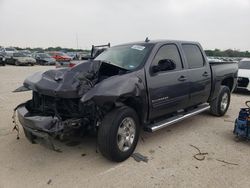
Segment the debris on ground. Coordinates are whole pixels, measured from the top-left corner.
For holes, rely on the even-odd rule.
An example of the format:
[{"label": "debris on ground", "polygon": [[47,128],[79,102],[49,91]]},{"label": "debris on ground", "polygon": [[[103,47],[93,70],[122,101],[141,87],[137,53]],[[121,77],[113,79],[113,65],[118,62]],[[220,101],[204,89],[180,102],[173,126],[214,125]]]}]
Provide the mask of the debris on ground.
[{"label": "debris on ground", "polygon": [[218,161],[226,164],[233,165],[238,165],[240,164],[228,162],[224,160],[216,159]]},{"label": "debris on ground", "polygon": [[143,154],[138,153],[134,153],[130,156],[133,157],[135,161],[139,162],[142,161],[147,163],[148,161],[148,157],[146,156],[141,155]]},{"label": "debris on ground", "polygon": [[84,153],[80,155],[83,157],[87,155]]},{"label": "debris on ground", "polygon": [[141,135],[141,140],[144,144],[145,141],[143,137]]},{"label": "debris on ground", "polygon": [[52,180],[50,178],[47,183],[48,185],[51,184]]},{"label": "debris on ground", "polygon": [[151,154],[155,153],[155,150],[151,149],[149,151],[150,155]]},{"label": "debris on ground", "polygon": [[195,146],[190,144],[191,147],[195,148],[198,152],[197,154],[193,155],[193,156],[196,160],[203,161],[205,159],[205,155],[209,155],[208,154],[207,152],[203,153],[201,152],[199,148]]}]

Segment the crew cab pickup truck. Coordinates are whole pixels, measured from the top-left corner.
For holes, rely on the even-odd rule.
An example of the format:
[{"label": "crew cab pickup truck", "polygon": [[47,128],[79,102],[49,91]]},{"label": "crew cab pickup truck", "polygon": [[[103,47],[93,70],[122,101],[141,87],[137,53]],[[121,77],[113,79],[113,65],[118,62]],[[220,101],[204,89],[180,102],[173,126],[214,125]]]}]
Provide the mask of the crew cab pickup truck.
[{"label": "crew cab pickup truck", "polygon": [[72,68],[68,68],[36,73],[25,80],[23,86],[15,91],[32,90],[33,95],[32,99],[20,105],[16,108],[19,120],[23,127],[26,136],[33,144],[42,139],[54,150],[53,138],[62,139],[70,135],[93,131],[97,134],[97,141],[100,152],[108,159],[119,162],[128,158],[133,152],[137,144],[140,130],[153,132],[209,109],[214,116],[222,116],[226,113],[230,103],[230,96],[236,84],[237,78],[238,64],[229,62],[209,63],[200,44],[196,42],[162,40],[158,41],[138,42],[120,45],[109,48],[94,59],[80,64]]}]

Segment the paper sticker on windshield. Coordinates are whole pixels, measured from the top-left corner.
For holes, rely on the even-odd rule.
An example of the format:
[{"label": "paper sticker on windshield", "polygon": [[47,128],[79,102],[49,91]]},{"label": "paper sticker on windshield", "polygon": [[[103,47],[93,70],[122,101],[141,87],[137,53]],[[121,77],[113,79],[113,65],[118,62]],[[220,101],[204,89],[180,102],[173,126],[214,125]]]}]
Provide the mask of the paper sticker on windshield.
[{"label": "paper sticker on windshield", "polygon": [[140,45],[134,45],[130,48],[134,49],[139,50],[141,51],[145,49],[145,47]]}]

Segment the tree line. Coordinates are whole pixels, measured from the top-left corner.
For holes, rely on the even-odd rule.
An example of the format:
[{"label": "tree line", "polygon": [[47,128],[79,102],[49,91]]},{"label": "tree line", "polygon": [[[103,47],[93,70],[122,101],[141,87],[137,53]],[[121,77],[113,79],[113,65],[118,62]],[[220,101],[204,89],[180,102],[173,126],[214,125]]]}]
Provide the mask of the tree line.
[{"label": "tree line", "polygon": [[[229,49],[225,50],[215,49],[213,50],[205,50],[205,52],[207,56],[222,57],[250,57],[250,52],[248,51],[242,51]],[[86,50],[81,49],[67,48],[57,47],[39,48],[24,48],[16,47],[17,50],[29,50],[33,52],[36,51],[53,51],[74,52],[88,52],[91,50],[84,49]]]},{"label": "tree line", "polygon": [[48,51],[55,51],[70,52],[88,52],[91,50],[84,49],[86,50],[80,49],[68,48],[56,47],[40,48],[41,47],[35,48],[26,47],[28,48],[13,47],[18,50],[28,50],[32,52]]},{"label": "tree line", "polygon": [[205,50],[205,52],[207,56],[222,57],[250,57],[250,52],[248,51],[243,51],[228,49],[223,51],[219,49],[216,49],[212,50]]}]

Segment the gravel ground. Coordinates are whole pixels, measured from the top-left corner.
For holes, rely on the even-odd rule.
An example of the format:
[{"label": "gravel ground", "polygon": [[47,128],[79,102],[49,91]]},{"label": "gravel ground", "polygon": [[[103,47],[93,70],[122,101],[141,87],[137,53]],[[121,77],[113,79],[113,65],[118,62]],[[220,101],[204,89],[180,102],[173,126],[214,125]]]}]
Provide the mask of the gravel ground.
[{"label": "gravel ground", "polygon": [[[47,149],[43,146],[30,144],[21,130],[20,140],[16,140],[16,133],[11,131],[13,126],[11,118],[14,106],[31,98],[31,92],[15,93],[10,92],[22,84],[23,80],[29,75],[35,72],[54,68],[45,66],[23,67],[7,66],[5,67],[0,67],[0,188],[11,187],[195,187],[199,188],[204,187],[243,187],[245,188],[250,187],[250,144],[247,142],[236,142],[232,133],[234,122],[240,107],[244,107],[244,102],[249,99],[250,94],[242,93],[233,94],[230,107],[227,114],[223,117],[213,117],[206,112],[164,129],[152,134],[143,132],[137,147],[135,151],[149,158],[148,162],[136,162],[132,157],[121,163],[114,163],[109,161],[102,157],[101,153],[96,153],[96,141],[95,137],[89,137],[83,138],[82,142],[74,147],[64,143],[58,143],[63,153],[55,152]],[[202,161],[196,160],[193,156],[198,152],[195,148],[189,145],[194,145],[200,149],[202,153],[208,153]]]}]

